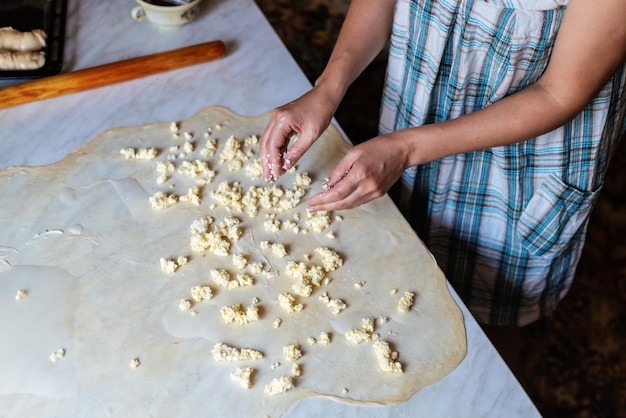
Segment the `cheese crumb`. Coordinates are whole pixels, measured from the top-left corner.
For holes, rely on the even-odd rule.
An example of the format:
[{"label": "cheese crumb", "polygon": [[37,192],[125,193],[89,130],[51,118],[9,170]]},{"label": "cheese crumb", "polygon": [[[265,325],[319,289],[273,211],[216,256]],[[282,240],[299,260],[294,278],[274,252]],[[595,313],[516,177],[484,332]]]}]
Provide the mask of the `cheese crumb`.
[{"label": "cheese crumb", "polygon": [[291,369],[291,375],[295,377],[298,377],[302,375],[302,369],[300,364],[298,363],[293,363]]},{"label": "cheese crumb", "polygon": [[51,362],[55,363],[59,361],[63,358],[64,358],[66,353],[65,349],[61,348],[50,354],[49,358]]},{"label": "cheese crumb", "polygon": [[334,251],[326,247],[319,247],[315,249],[316,253],[322,256],[323,267],[326,272],[334,271],[340,267],[341,267],[343,263],[343,259]]},{"label": "cheese crumb", "polygon": [[263,223],[265,231],[274,233],[278,233],[280,230],[281,224],[280,220],[275,219],[272,219],[268,220]]},{"label": "cheese crumb", "polygon": [[408,313],[412,306],[414,301],[414,298],[415,294],[411,292],[407,291],[406,291],[403,296],[399,299],[397,310],[398,308],[398,312],[403,313]]},{"label": "cheese crumb", "polygon": [[174,206],[178,201],[178,196],[171,194],[167,194],[159,191],[149,198],[152,208],[157,209],[165,209]]},{"label": "cheese crumb", "polygon": [[326,332],[321,332],[319,336],[318,343],[323,346],[329,345],[331,341],[331,337],[330,333]]},{"label": "cheese crumb", "polygon": [[370,341],[376,338],[375,334],[373,334],[375,322],[373,318],[362,318],[362,322],[360,327],[349,329],[345,334],[346,339],[350,342],[357,345],[365,342]]},{"label": "cheese crumb", "polygon": [[232,257],[233,264],[237,269],[241,270],[245,268],[247,266],[248,262],[246,258],[243,254],[238,253],[234,253]]},{"label": "cheese crumb", "polygon": [[272,243],[271,246],[273,254],[280,258],[284,258],[287,254],[286,248],[285,248],[284,244],[280,243]]},{"label": "cheese crumb", "polygon": [[144,148],[137,150],[133,148],[126,148],[120,150],[120,154],[126,159],[149,160],[154,159],[158,155],[158,151],[153,148]]},{"label": "cheese crumb", "polygon": [[224,287],[229,289],[233,289],[252,285],[254,281],[253,277],[245,273],[237,274],[235,279],[233,279],[228,271],[224,269],[213,269],[209,272],[214,282],[219,286]]},{"label": "cheese crumb", "polygon": [[273,396],[284,393],[294,387],[292,377],[285,375],[272,379],[269,384],[264,387],[264,393],[270,396]]},{"label": "cheese crumb", "polygon": [[18,301],[22,300],[28,295],[28,291],[24,289],[20,289],[22,290],[18,290],[15,296],[15,300]]},{"label": "cheese crumb", "polygon": [[201,302],[209,300],[214,296],[212,290],[209,286],[203,285],[198,285],[191,288],[191,296],[193,300],[197,302]]},{"label": "cheese crumb", "polygon": [[310,228],[315,232],[320,233],[325,229],[330,226],[331,221],[329,211],[317,211],[315,212],[307,211],[307,217],[305,221],[306,225]]},{"label": "cheese crumb", "polygon": [[401,373],[403,372],[402,367],[400,363],[396,361],[398,357],[398,353],[392,351],[387,341],[382,340],[378,339],[372,346],[375,354],[378,360],[379,364],[380,371],[386,372]]},{"label": "cheese crumb", "polygon": [[247,348],[239,348],[222,343],[216,343],[212,349],[212,353],[215,361],[220,362],[232,362],[254,360],[258,360],[263,358],[263,354],[259,351]]},{"label": "cheese crumb", "polygon": [[162,271],[169,274],[172,274],[176,272],[180,266],[187,264],[187,258],[183,256],[179,256],[176,260],[168,258],[160,258],[160,266]]},{"label": "cheese crumb", "polygon": [[278,318],[274,320],[273,324],[273,328],[279,328],[282,322],[283,321],[279,318]]},{"label": "cheese crumb", "polygon": [[280,307],[284,310],[289,313],[300,312],[303,308],[303,304],[297,304],[295,298],[292,294],[288,293],[282,293],[278,295],[278,302]]},{"label": "cheese crumb", "polygon": [[252,377],[254,369],[250,367],[240,367],[235,370],[235,372],[231,374],[231,378],[237,381],[243,388],[248,389],[252,387]]},{"label": "cheese crumb", "polygon": [[343,300],[336,298],[331,300],[327,303],[327,306],[331,311],[334,315],[337,315],[347,308],[348,306]]},{"label": "cheese crumb", "polygon": [[331,311],[335,315],[337,315],[347,308],[348,306],[344,301],[338,298],[332,299],[329,296],[327,292],[323,292],[318,298],[321,302],[326,304],[326,305]]},{"label": "cheese crumb", "polygon": [[308,186],[310,185],[312,181],[311,179],[307,173],[298,173],[295,179],[295,183],[296,185],[301,187]]},{"label": "cheese crumb", "polygon": [[138,358],[134,358],[130,360],[130,367],[134,369],[139,367],[141,364],[140,359]]},{"label": "cheese crumb", "polygon": [[259,309],[257,306],[251,305],[244,310],[241,304],[237,304],[233,305],[225,306],[220,309],[220,313],[223,319],[227,324],[234,323],[241,325],[249,324],[250,323],[259,320]]},{"label": "cheese crumb", "polygon": [[296,343],[297,344],[289,344],[283,347],[283,355],[284,353],[286,359],[290,361],[295,361],[301,358],[303,354],[301,350],[300,345]]},{"label": "cheese crumb", "polygon": [[192,302],[190,300],[184,299],[180,299],[179,304],[179,310],[184,311],[190,310],[192,306]]}]

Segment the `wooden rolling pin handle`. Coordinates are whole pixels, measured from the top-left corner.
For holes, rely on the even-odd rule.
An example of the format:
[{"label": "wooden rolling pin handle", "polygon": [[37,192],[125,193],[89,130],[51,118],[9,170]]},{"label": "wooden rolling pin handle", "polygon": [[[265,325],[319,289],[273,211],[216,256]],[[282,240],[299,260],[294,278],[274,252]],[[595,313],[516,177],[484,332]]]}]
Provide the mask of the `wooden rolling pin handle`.
[{"label": "wooden rolling pin handle", "polygon": [[139,57],[71,72],[64,73],[5,87],[0,89],[0,109],[15,106],[26,103],[78,92],[155,74],[216,59],[225,55],[225,46],[223,42],[218,40],[164,52]]}]

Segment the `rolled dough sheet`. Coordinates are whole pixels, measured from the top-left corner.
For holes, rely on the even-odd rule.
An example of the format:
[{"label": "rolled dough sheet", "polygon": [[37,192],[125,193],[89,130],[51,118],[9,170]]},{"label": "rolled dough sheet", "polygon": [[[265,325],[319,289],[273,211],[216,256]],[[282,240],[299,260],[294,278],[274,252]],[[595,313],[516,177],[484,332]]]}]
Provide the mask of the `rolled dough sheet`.
[{"label": "rolled dough sheet", "polygon": [[[242,117],[222,107],[211,107],[179,123],[176,136],[168,122],[106,131],[53,166],[15,167],[0,171],[0,306],[0,351],[6,355],[0,366],[0,410],[11,416],[192,416],[203,410],[216,417],[278,417],[301,397],[322,396],[349,403],[386,405],[404,402],[423,387],[435,383],[456,367],[467,353],[463,315],[449,293],[445,278],[435,261],[387,196],[356,209],[331,214],[331,225],[317,233],[307,224],[306,199],[322,190],[321,183],[349,147],[335,128],[329,128],[297,167],[297,172],[289,172],[277,182],[284,190],[292,189],[298,173],[306,172],[313,179],[306,196],[296,208],[282,212],[262,208],[255,217],[226,208],[211,196],[222,182],[239,182],[244,192],[252,186],[269,187],[260,178],[252,179],[242,170],[231,171],[217,160],[230,135],[240,140],[261,133],[270,115]],[[295,296],[304,309],[289,314],[278,305],[278,294],[292,291],[294,280],[286,271],[287,262],[303,262],[308,266],[322,264],[316,247],[330,248],[341,256],[344,265],[329,273],[309,297]],[[201,204],[182,202],[165,209],[153,209],[148,198],[159,191],[183,196],[196,180],[176,172],[163,184],[157,184],[156,164],[170,159],[178,168],[185,161],[205,160],[217,175],[213,181],[200,188]],[[241,238],[233,241],[228,256],[190,250],[190,224],[209,215],[216,225],[230,215],[240,220]],[[381,372],[370,341],[353,345],[343,334],[360,326],[363,318],[376,318],[374,335],[389,343],[404,373]],[[284,357],[283,346],[299,343],[301,375],[293,378],[294,388],[276,396],[265,395],[264,388],[273,378],[292,374],[292,361]],[[211,351],[216,343],[261,351],[263,359],[232,363],[216,362]],[[244,325],[226,324],[218,312],[223,306],[238,304],[258,307],[261,319]],[[254,285],[231,289],[219,287],[210,278],[211,269],[226,269],[232,276],[247,271],[254,279]],[[210,286],[215,294],[211,300],[194,303],[190,310],[179,310],[179,300],[190,298],[190,288],[201,284]],[[119,150],[155,148],[159,154],[152,160],[124,159]],[[237,367],[253,367],[252,388],[244,389],[231,376]],[[188,262],[171,275],[161,270],[160,258],[188,257]],[[270,233],[263,224],[270,219],[297,223],[300,233],[283,228]],[[324,292],[349,306],[336,316],[320,298]],[[398,300],[408,290],[416,295],[409,313],[398,312]],[[213,158],[200,155],[208,136],[217,140],[218,149]],[[288,255],[281,257],[263,246],[263,242],[284,244]],[[278,275],[249,273],[252,262],[258,262]],[[232,253],[243,254],[250,264],[241,271],[233,263]],[[66,357],[51,363],[49,355],[62,347]],[[319,344],[322,331],[331,334],[331,344]],[[248,165],[258,158],[258,145],[249,156]],[[28,291],[25,298],[16,300],[18,290]],[[129,367],[134,358],[140,359],[140,367]],[[185,150],[186,140],[194,146]]]}]

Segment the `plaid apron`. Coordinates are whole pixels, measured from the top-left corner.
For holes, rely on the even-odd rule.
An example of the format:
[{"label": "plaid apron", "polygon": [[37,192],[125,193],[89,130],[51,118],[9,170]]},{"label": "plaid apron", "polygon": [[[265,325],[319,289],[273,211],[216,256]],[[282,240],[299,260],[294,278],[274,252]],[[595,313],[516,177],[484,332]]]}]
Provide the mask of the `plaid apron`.
[{"label": "plaid apron", "polygon": [[[448,157],[406,170],[401,179],[396,203],[433,254],[449,280],[479,322],[494,325],[524,325],[550,313],[569,290],[583,246],[589,217],[601,187],[609,159],[626,128],[626,98],[622,94],[626,81],[626,69],[622,67],[589,105],[569,123],[547,134],[516,144]],[[482,108],[535,82],[546,68],[567,0],[399,0],[396,5],[386,80],[381,109],[380,132],[384,134],[403,128],[444,121]]]}]

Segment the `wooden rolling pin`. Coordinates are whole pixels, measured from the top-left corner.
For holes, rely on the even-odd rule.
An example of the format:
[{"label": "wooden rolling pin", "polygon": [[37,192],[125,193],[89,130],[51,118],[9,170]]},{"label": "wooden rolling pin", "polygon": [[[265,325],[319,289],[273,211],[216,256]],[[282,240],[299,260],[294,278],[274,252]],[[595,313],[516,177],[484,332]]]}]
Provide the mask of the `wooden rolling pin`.
[{"label": "wooden rolling pin", "polygon": [[15,106],[26,103],[78,92],[134,79],[213,60],[225,55],[225,47],[223,42],[218,40],[182,48],[170,51],[153,54],[89,68],[60,74],[5,87],[0,89],[0,109]]}]

